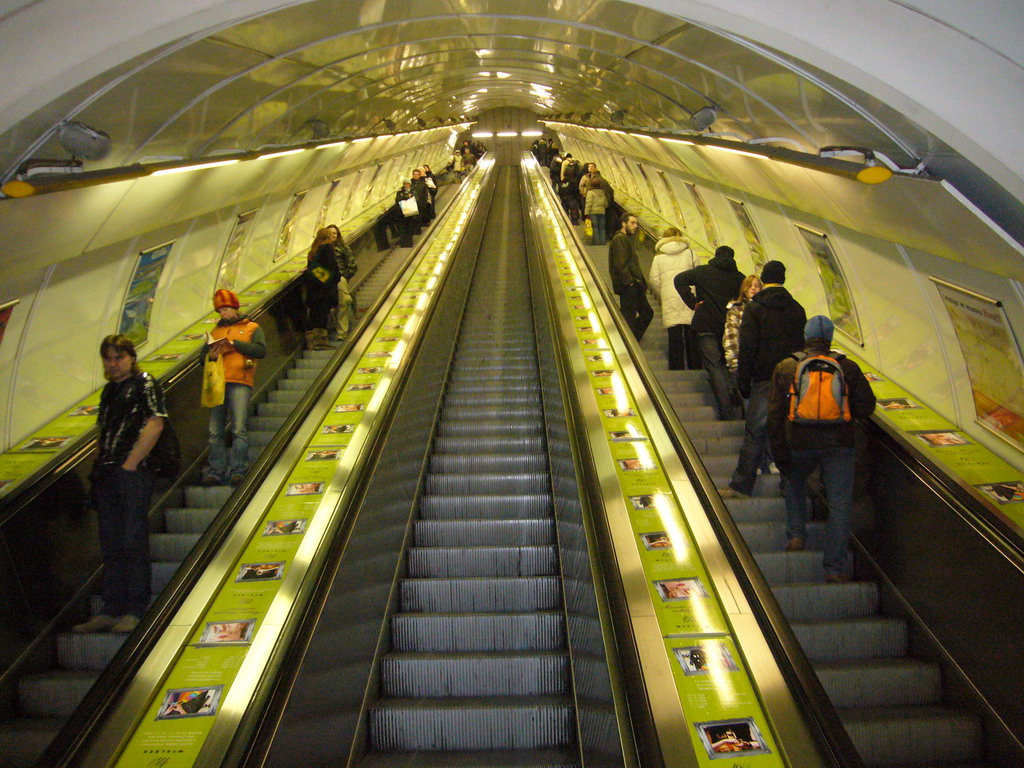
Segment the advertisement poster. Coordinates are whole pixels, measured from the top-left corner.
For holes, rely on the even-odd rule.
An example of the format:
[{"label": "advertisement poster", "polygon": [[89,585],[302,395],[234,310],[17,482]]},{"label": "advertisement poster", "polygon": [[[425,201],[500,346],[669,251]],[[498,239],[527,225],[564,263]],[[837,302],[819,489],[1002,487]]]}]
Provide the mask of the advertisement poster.
[{"label": "advertisement poster", "polygon": [[660,201],[654,190],[653,185],[645,169],[641,163],[637,162],[635,163],[646,185],[649,194],[649,198],[654,207],[659,214],[664,215],[664,211]]},{"label": "advertisement poster", "polygon": [[840,330],[859,344],[863,344],[863,338],[856,309],[846,280],[838,261],[826,235],[797,226],[797,230],[803,239],[816,266],[822,283],[831,318],[836,328]]},{"label": "advertisement poster", "polygon": [[727,198],[739,222],[755,267],[755,272],[759,274],[764,266],[769,260],[754,224],[743,202],[729,198]]},{"label": "advertisement poster", "polygon": [[18,300],[14,300],[0,306],[0,345],[2,345],[3,340],[8,324]]},{"label": "advertisement poster", "polygon": [[290,203],[283,220],[274,257],[275,262],[288,256],[294,229],[300,207],[308,191],[306,190],[295,194]]},{"label": "advertisement poster", "polygon": [[354,181],[349,188],[350,192],[345,199],[345,206],[341,216],[342,219],[347,220],[350,216],[351,210],[356,197],[357,191],[360,189],[361,181],[366,169],[365,168],[358,171]]},{"label": "advertisement poster", "polygon": [[931,278],[943,302],[954,328],[963,356],[971,386],[978,421],[1019,446],[1024,445],[1024,367],[1022,363],[1020,349],[1007,321],[1000,302],[935,278]]},{"label": "advertisement poster", "polygon": [[172,241],[141,253],[134,273],[129,285],[122,311],[119,327],[119,332],[127,335],[137,347],[147,340],[153,301],[159,280],[174,242]]},{"label": "advertisement poster", "polygon": [[671,186],[664,171],[658,170],[657,173],[666,191],[667,198],[671,203],[672,207],[672,211],[675,217],[674,225],[682,231],[686,232],[686,223],[674,190]]},{"label": "advertisement poster", "polygon": [[334,193],[340,182],[339,178],[330,183],[320,207],[318,214],[316,225],[313,231],[318,231],[326,225]]},{"label": "advertisement poster", "polygon": [[700,217],[703,223],[708,244],[712,251],[720,245],[717,229],[708,209],[698,189],[694,184],[686,183],[686,185],[690,191],[697,209]]},{"label": "advertisement poster", "polygon": [[249,224],[254,220],[258,208],[238,214],[226,244],[220,267],[216,285],[217,289],[233,290],[236,282],[241,255],[249,229]]}]

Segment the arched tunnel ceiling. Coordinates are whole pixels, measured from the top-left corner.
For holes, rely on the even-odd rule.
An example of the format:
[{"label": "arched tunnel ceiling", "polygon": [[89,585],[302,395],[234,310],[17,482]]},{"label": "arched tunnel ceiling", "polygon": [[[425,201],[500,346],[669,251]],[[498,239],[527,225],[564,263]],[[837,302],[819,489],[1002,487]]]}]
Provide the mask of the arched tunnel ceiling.
[{"label": "arched tunnel ceiling", "polygon": [[[47,103],[0,135],[0,159],[6,180],[29,158],[68,158],[55,139],[54,128],[65,120],[77,120],[110,134],[114,148],[107,159],[85,164],[89,170],[153,159],[200,157],[223,152],[312,140],[311,120],[324,123],[330,136],[362,135],[412,129],[465,119],[497,106],[520,107],[571,122],[685,133],[692,113],[713,105],[719,115],[710,130],[744,140],[771,140],[812,153],[827,145],[859,145],[885,154],[902,167],[923,166],[939,175],[961,174],[965,187],[998,187],[944,142],[887,104],[823,71],[755,41],[638,4],[605,0],[433,0],[427,3],[404,0],[313,0],[298,2],[166,43],[93,77]],[[247,2],[223,3],[242,14]]]}]

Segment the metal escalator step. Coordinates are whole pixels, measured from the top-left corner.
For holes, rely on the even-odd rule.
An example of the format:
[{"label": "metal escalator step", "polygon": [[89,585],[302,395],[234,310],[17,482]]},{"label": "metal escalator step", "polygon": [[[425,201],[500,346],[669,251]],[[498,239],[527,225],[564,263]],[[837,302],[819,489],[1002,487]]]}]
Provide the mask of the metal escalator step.
[{"label": "metal escalator step", "polygon": [[517,493],[513,494],[490,494],[426,495],[421,498],[419,506],[421,519],[508,519],[549,517],[552,513],[552,499],[549,493]]},{"label": "metal escalator step", "polygon": [[539,402],[539,393],[531,392],[504,393],[500,392],[488,391],[484,392],[471,392],[447,393],[444,401],[445,406],[460,407],[487,406],[507,405],[513,407],[519,407],[535,405]]},{"label": "metal escalator step", "polygon": [[[753,497],[782,498],[780,487],[781,475],[758,475],[756,479],[752,495]],[[711,478],[717,487],[724,488],[729,484],[731,471],[720,475],[714,473]]]},{"label": "metal escalator step", "polygon": [[453,436],[458,437],[474,436],[507,437],[519,438],[524,437],[535,437],[544,435],[544,427],[543,422],[526,422],[492,421],[467,419],[459,421],[451,420],[444,420],[439,423],[437,434],[443,437]]},{"label": "metal escalator step", "polygon": [[[683,413],[684,409],[710,407],[715,407],[714,397],[709,391],[691,392],[678,392],[671,395],[670,400],[677,413]],[[659,382],[664,383],[664,379],[659,377]]]},{"label": "metal escalator step", "polygon": [[539,405],[514,407],[502,404],[489,406],[470,406],[466,407],[445,405],[441,410],[441,420],[475,420],[492,421],[509,420],[519,422],[527,421],[534,422],[542,422],[543,416],[543,411]]},{"label": "metal escalator step", "polygon": [[943,765],[982,759],[984,749],[981,725],[978,719],[970,715],[941,707],[900,708],[883,707],[840,711],[840,717],[865,765]]},{"label": "metal escalator step", "polygon": [[169,533],[193,533],[202,534],[219,512],[219,508],[167,508],[165,512],[165,525]]},{"label": "metal escalator step", "polygon": [[516,578],[461,578],[403,579],[400,588],[402,612],[466,612],[533,611],[552,609],[561,605],[561,595],[557,578],[550,576],[536,576]]},{"label": "metal escalator step", "polygon": [[672,403],[674,411],[681,422],[688,425],[691,422],[713,422],[717,417],[717,412],[715,406],[701,405],[696,405],[688,403],[678,404],[670,400]]},{"label": "metal escalator step", "polygon": [[187,486],[185,490],[186,506],[193,508],[219,509],[224,506],[234,489],[229,486],[214,486],[210,487],[196,486]]},{"label": "metal escalator step", "polygon": [[680,419],[688,435],[692,437],[742,437],[744,432],[744,421],[690,421],[686,419]]},{"label": "metal escalator step", "polygon": [[812,662],[823,661],[829,662],[842,660],[874,658],[897,658],[907,655],[908,641],[906,623],[901,620],[882,617],[867,617],[863,618],[814,622],[793,622],[792,627],[805,653]]},{"label": "metal escalator step", "polygon": [[754,558],[768,582],[772,585],[788,583],[811,582],[823,582],[824,576],[821,552],[807,551],[798,552],[754,552]]},{"label": "metal escalator step", "polygon": [[450,381],[447,390],[447,396],[454,394],[490,393],[517,394],[530,394],[535,396],[538,391],[538,382],[534,380],[525,381],[521,379],[516,379],[501,382],[472,380],[462,381]]},{"label": "metal escalator step", "polygon": [[0,764],[7,768],[27,768],[36,765],[38,758],[57,735],[64,724],[64,718],[13,718],[0,721]]},{"label": "metal escalator step", "polygon": [[850,660],[845,662],[817,663],[814,668],[833,705],[838,708],[930,706],[939,704],[942,696],[942,674],[938,665],[911,658],[893,659]]},{"label": "metal escalator step", "polygon": [[469,453],[465,454],[449,453],[435,453],[430,460],[430,473],[493,473],[497,472],[520,473],[546,473],[548,469],[547,453],[528,453],[514,454],[490,453]]},{"label": "metal escalator step", "polygon": [[281,416],[264,416],[250,415],[247,421],[247,430],[250,436],[257,432],[267,432],[276,433],[284,423],[287,417]]},{"label": "metal escalator step", "polygon": [[166,561],[179,562],[185,559],[200,537],[200,533],[155,533],[149,535],[149,547],[151,559],[157,561]]},{"label": "metal escalator step", "polygon": [[772,590],[785,615],[791,622],[831,620],[864,617],[875,615],[878,611],[879,599],[877,585],[872,582],[850,582],[845,584],[790,584],[773,586]]},{"label": "metal escalator step", "polygon": [[[513,577],[551,575],[558,573],[558,562],[555,546],[543,546],[512,547],[494,546],[466,547],[414,547],[408,551],[408,573],[413,578],[477,577]],[[528,585],[521,585],[521,589],[529,589]]]},{"label": "metal escalator step", "polygon": [[85,634],[61,633],[56,636],[56,648],[58,664],[61,669],[70,670],[88,670],[101,671],[107,666],[128,635],[107,633]]},{"label": "metal escalator step", "polygon": [[20,712],[31,717],[69,717],[98,677],[98,672],[91,670],[50,670],[24,676],[18,680],[18,699]]},{"label": "metal escalator step", "polygon": [[690,434],[688,426],[687,431],[699,455],[730,455],[734,457],[738,456],[743,440],[742,435],[721,437],[707,436],[698,436]]},{"label": "metal escalator step", "polygon": [[467,750],[454,752],[434,751],[402,752],[393,751],[369,753],[358,763],[358,768],[580,768],[577,750],[569,749],[471,751]]},{"label": "metal escalator step", "polygon": [[304,393],[302,390],[280,387],[267,393],[267,401],[275,403],[288,403],[294,406],[301,398]]},{"label": "metal escalator step", "polygon": [[752,497],[736,499],[727,499],[726,504],[736,523],[751,523],[777,521],[785,521],[786,517],[785,503],[783,497],[768,496],[766,497]]},{"label": "metal escalator step", "polygon": [[570,700],[560,697],[523,697],[512,699],[439,699],[426,703],[413,699],[389,699],[380,701],[370,709],[368,730],[371,748],[375,750],[446,750],[547,748],[571,744],[575,735],[573,708]]},{"label": "metal escalator step", "polygon": [[285,379],[289,381],[300,381],[308,383],[316,379],[323,367],[294,367],[285,372]]},{"label": "metal escalator step", "polygon": [[393,615],[391,622],[391,634],[392,650],[397,652],[436,653],[528,651],[545,651],[562,649],[566,645],[563,617],[559,610],[515,613],[401,613]]},{"label": "metal escalator step", "polygon": [[308,390],[310,381],[312,381],[312,378],[290,378],[282,377],[275,383],[276,389],[284,391],[297,391],[303,394]]},{"label": "metal escalator step", "polygon": [[542,435],[515,436],[479,436],[468,435],[464,436],[436,436],[433,445],[433,457],[443,454],[500,454],[504,456],[515,454],[543,453],[546,449],[546,441]]},{"label": "metal escalator step", "polygon": [[708,473],[713,476],[721,476],[730,475],[735,468],[737,461],[735,456],[721,455],[701,455],[701,461]]},{"label": "metal escalator step", "polygon": [[550,520],[539,519],[535,520],[522,519],[520,520],[419,520],[414,525],[414,536],[415,546],[422,547],[447,546],[524,546],[554,543],[554,523]]},{"label": "metal escalator step", "polygon": [[308,350],[302,357],[296,359],[294,368],[290,370],[316,371],[317,373],[324,368],[326,362],[333,353],[333,350],[326,350],[322,351],[322,356],[306,355],[312,350]]},{"label": "metal escalator step", "polygon": [[[772,521],[755,523],[740,523],[738,527],[748,547],[754,552],[783,552],[786,542],[785,525],[784,521]],[[821,552],[824,542],[824,522],[812,521],[807,524],[807,535],[805,540],[806,550]]]},{"label": "metal escalator step", "polygon": [[531,472],[524,472],[515,474],[488,473],[470,474],[429,474],[426,481],[426,492],[430,494],[486,494],[541,493],[550,490],[550,479],[547,473]]},{"label": "metal escalator step", "polygon": [[288,416],[294,409],[294,404],[289,403],[262,402],[257,404],[256,411],[260,416]]},{"label": "metal escalator step", "polygon": [[568,654],[564,652],[524,653],[506,653],[422,654],[394,653],[383,657],[381,668],[381,696],[387,698],[432,697],[547,696],[567,693],[569,672]]},{"label": "metal escalator step", "polygon": [[180,565],[180,561],[176,562],[155,562],[151,563],[152,572],[151,577],[151,592],[158,595],[167,585]]},{"label": "metal escalator step", "polygon": [[254,457],[252,449],[256,449],[255,455],[258,455],[262,448],[269,444],[277,435],[277,431],[261,430],[257,431],[249,431],[248,435],[250,446],[249,456],[251,461]]},{"label": "metal escalator step", "polygon": [[482,384],[489,386],[519,383],[525,384],[536,390],[539,385],[539,379],[535,367],[531,369],[514,370],[484,369],[461,371],[455,371],[451,374],[450,382],[457,385]]}]

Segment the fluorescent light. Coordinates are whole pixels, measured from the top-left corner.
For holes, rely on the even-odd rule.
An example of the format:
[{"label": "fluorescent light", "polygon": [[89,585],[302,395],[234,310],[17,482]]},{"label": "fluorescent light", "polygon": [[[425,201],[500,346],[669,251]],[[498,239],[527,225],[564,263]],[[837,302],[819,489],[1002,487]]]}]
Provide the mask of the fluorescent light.
[{"label": "fluorescent light", "polygon": [[487,49],[480,49],[476,52],[478,56],[482,56],[487,55],[491,53],[491,50]]},{"label": "fluorescent light", "polygon": [[[487,88],[477,89],[476,93],[488,93],[488,89]],[[476,96],[472,97],[475,98],[475,97]]]},{"label": "fluorescent light", "polygon": [[765,159],[771,159],[767,155],[734,148],[717,145],[708,144],[702,146],[742,155]]},{"label": "fluorescent light", "polygon": [[342,141],[333,142],[317,146],[316,149],[321,149],[335,147],[347,144],[347,141],[342,140]]},{"label": "fluorescent light", "polygon": [[649,136],[644,134],[640,134],[633,132],[629,132],[628,135],[638,138],[653,138]]},{"label": "fluorescent light", "polygon": [[504,79],[510,77],[510,73],[502,72],[501,73],[500,71],[495,73],[496,77],[500,79]]},{"label": "fluorescent light", "polygon": [[658,137],[660,141],[685,145],[693,145],[696,144],[692,141],[680,139],[663,137]]},{"label": "fluorescent light", "polygon": [[521,133],[521,136],[526,137],[538,137],[543,135],[543,131],[525,131]]},{"label": "fluorescent light", "polygon": [[609,132],[612,133],[623,135],[628,135],[624,131],[616,129],[610,129]]},{"label": "fluorescent light", "polygon": [[490,138],[495,135],[491,132],[476,132],[471,135],[475,138]]},{"label": "fluorescent light", "polygon": [[287,150],[269,153],[269,154],[261,155],[256,159],[267,159],[297,154],[305,151],[304,148]]},{"label": "fluorescent light", "polygon": [[359,143],[367,141],[371,141],[374,137],[370,136],[372,137],[363,137],[351,140],[353,144]]},{"label": "fluorescent light", "polygon": [[490,77],[492,73],[484,71],[480,71],[482,72],[479,72],[479,75],[483,77]]},{"label": "fluorescent light", "polygon": [[498,137],[514,137],[518,135],[518,133],[514,131],[509,132],[499,132],[495,135]]},{"label": "fluorescent light", "polygon": [[164,169],[153,172],[151,176],[158,176],[169,175],[197,170],[230,165],[240,162],[238,159],[227,160],[204,163],[181,167]]}]

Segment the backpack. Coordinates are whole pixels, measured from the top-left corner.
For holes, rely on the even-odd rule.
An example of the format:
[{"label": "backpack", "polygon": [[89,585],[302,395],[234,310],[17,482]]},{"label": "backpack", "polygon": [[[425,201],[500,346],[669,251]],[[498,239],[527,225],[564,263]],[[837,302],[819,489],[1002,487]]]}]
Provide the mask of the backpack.
[{"label": "backpack", "polygon": [[848,423],[852,418],[849,403],[849,393],[841,366],[837,359],[828,355],[806,356],[803,352],[791,355],[798,362],[790,390],[788,419],[793,423],[808,426],[827,426]]}]

